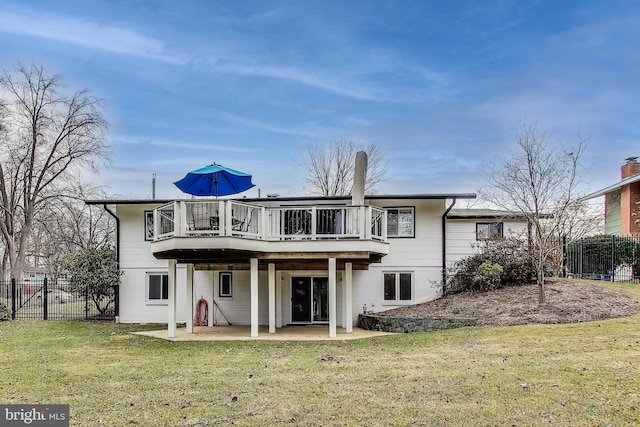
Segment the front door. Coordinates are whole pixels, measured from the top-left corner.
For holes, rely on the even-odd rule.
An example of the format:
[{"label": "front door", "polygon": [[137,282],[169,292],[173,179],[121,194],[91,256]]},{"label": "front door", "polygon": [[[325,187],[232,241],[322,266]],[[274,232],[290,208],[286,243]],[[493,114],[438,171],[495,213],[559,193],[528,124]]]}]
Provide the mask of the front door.
[{"label": "front door", "polygon": [[328,278],[324,277],[292,277],[292,323],[325,323],[329,321],[328,300]]}]

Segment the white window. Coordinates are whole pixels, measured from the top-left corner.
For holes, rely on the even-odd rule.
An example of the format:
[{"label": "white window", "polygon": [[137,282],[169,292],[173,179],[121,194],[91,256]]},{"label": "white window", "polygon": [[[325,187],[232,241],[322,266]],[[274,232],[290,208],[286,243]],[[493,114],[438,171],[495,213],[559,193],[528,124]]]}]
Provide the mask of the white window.
[{"label": "white window", "polygon": [[148,241],[152,241],[154,237],[154,222],[153,211],[145,211],[144,213],[145,235],[145,240]]},{"label": "white window", "polygon": [[386,272],[384,275],[384,301],[410,301],[413,299],[412,292],[412,272]]},{"label": "white window", "polygon": [[387,216],[387,237],[414,237],[414,207],[407,207],[405,208],[386,208]]},{"label": "white window", "polygon": [[232,297],[232,272],[219,272],[219,297]]},{"label": "white window", "polygon": [[147,301],[151,303],[166,303],[168,300],[168,273],[147,273]]},{"label": "white window", "polygon": [[503,238],[503,223],[501,222],[484,223],[478,222],[476,225],[476,240],[485,240],[495,238]]}]

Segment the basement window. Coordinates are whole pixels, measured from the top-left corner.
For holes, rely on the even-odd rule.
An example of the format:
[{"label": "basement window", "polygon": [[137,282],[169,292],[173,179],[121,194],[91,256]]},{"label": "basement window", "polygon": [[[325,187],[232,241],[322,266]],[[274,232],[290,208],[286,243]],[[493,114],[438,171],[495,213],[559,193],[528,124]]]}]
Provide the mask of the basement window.
[{"label": "basement window", "polygon": [[232,272],[219,272],[219,297],[232,298]]},{"label": "basement window", "polygon": [[168,301],[168,273],[147,273],[147,303],[157,303],[166,304]]},{"label": "basement window", "polygon": [[413,299],[412,292],[412,272],[388,272],[384,274],[384,301],[410,301]]}]

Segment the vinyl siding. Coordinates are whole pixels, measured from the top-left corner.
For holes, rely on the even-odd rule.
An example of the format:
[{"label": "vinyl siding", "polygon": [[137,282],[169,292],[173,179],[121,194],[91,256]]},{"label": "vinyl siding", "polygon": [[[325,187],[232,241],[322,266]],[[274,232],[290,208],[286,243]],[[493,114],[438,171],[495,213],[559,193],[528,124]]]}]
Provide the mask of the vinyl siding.
[{"label": "vinyl siding", "polygon": [[605,234],[620,235],[621,233],[621,190],[616,190],[606,195],[605,218]]},{"label": "vinyl siding", "polygon": [[475,253],[478,249],[480,242],[476,240],[476,223],[480,222],[484,223],[489,222],[503,222],[503,233],[504,237],[519,237],[526,238],[527,234],[527,222],[523,220],[494,220],[466,218],[464,219],[448,219],[446,225],[447,247],[447,263],[448,267],[452,267],[454,263]]}]

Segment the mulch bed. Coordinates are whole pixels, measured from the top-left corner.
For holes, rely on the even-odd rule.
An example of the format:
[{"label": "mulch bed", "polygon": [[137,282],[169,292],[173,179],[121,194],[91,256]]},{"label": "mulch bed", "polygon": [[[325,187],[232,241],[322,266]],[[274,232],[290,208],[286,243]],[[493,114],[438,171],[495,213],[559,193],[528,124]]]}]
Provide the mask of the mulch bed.
[{"label": "mulch bed", "polygon": [[503,326],[539,323],[543,324],[574,323],[629,316],[640,313],[640,302],[622,293],[606,289],[596,285],[583,282],[563,280],[561,281],[546,281],[546,303],[538,304],[538,287],[535,283],[485,292],[465,292],[418,305],[399,308],[384,312],[389,315],[422,317],[429,316],[440,316],[478,319],[478,325]]}]

